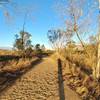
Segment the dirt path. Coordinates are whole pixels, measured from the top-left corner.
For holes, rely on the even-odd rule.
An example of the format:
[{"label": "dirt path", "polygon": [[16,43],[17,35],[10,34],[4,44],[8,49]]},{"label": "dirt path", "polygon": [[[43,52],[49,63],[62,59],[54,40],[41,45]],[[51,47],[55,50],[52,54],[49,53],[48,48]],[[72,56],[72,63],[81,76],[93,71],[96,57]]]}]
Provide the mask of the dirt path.
[{"label": "dirt path", "polygon": [[[58,72],[57,63],[55,62],[50,58],[44,58],[42,62],[37,65],[32,69],[25,74],[17,80],[16,81],[13,85],[13,86],[10,87],[4,91],[0,94],[0,100],[60,100],[60,96],[59,92],[61,89],[59,87],[59,80],[58,76],[59,78]],[[66,86],[63,87],[65,87],[64,89],[64,93],[63,95],[65,96],[65,100],[80,100],[75,92],[74,92]]]}]

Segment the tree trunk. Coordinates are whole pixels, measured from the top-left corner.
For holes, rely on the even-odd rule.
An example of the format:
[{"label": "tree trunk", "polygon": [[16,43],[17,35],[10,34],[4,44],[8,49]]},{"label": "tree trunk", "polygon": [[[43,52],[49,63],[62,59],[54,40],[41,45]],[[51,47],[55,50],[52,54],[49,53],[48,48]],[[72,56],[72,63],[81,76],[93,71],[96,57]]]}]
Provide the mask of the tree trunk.
[{"label": "tree trunk", "polygon": [[90,58],[90,56],[87,51],[84,44],[79,35],[77,31],[75,31],[78,39],[79,39],[80,42],[82,46],[85,51],[85,53],[86,53],[88,58]]},{"label": "tree trunk", "polygon": [[97,64],[95,74],[96,72],[96,78],[99,79],[100,79],[100,35],[99,33],[98,40],[98,53],[97,58],[98,56],[97,60]]},{"label": "tree trunk", "polygon": [[[95,69],[95,78],[99,80],[100,78],[100,10],[99,10],[98,23],[98,29],[99,27],[98,31],[99,35],[98,33],[98,48],[97,61],[97,65]],[[99,7],[99,9],[100,9],[100,8]]]}]

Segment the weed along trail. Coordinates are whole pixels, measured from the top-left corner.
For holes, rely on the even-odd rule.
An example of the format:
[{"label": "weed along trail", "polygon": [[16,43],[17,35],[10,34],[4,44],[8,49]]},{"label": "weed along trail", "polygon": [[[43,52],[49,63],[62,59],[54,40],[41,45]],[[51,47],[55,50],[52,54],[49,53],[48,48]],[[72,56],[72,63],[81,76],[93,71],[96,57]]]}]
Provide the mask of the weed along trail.
[{"label": "weed along trail", "polygon": [[37,65],[17,79],[13,84],[14,85],[12,85],[7,88],[2,92],[0,94],[0,100],[81,100],[78,97],[78,95],[66,86],[64,86],[64,84],[61,77],[62,77],[61,74],[62,74],[58,69],[57,62],[52,60],[50,57],[46,57],[48,58],[43,59],[40,63],[36,64]]}]

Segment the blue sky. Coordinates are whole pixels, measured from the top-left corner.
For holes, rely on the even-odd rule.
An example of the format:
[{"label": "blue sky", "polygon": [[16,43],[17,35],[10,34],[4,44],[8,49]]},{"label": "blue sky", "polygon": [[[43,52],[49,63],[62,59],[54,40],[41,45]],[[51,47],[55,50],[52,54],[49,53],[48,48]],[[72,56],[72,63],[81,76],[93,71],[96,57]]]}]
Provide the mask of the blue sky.
[{"label": "blue sky", "polygon": [[[47,37],[47,33],[49,29],[54,28],[59,28],[63,27],[63,22],[59,17],[55,11],[53,7],[55,3],[55,0],[14,0],[14,2],[16,2],[20,7],[20,5],[25,7],[29,7],[34,9],[30,14],[29,12],[30,16],[27,18],[27,22],[25,27],[26,31],[32,34],[32,44],[34,44],[38,43],[43,44],[47,47],[50,47]],[[3,13],[5,12],[3,11],[1,7],[0,12],[0,47],[6,47],[10,46],[10,48],[13,44],[15,37],[13,36],[22,30],[22,26],[23,22],[24,14],[19,14],[14,12],[10,6],[10,5],[5,8],[11,13],[12,19],[12,20],[7,23],[6,19],[5,18]],[[89,33],[93,33],[96,32],[96,17],[97,13],[96,11],[92,17],[93,21],[94,19],[93,24],[91,28],[93,30]],[[87,0],[87,3],[91,2],[89,1],[91,0]]]}]

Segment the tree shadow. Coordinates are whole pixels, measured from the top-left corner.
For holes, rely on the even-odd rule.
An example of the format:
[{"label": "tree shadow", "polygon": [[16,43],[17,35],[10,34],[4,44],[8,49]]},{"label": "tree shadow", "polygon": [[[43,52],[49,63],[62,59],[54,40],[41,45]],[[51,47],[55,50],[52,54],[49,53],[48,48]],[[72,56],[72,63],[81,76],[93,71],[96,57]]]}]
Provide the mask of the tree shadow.
[{"label": "tree shadow", "polygon": [[91,69],[85,65],[77,61],[73,61],[67,57],[66,60],[68,60],[71,64],[75,64],[77,68],[78,67],[79,67],[81,71],[88,75],[91,75],[92,73],[92,69]]},{"label": "tree shadow", "polygon": [[0,62],[3,61],[15,60],[19,60],[21,57],[20,56],[10,55],[3,55],[1,56],[0,54]]},{"label": "tree shadow", "polygon": [[[1,96],[3,91],[4,92],[12,86],[13,86],[16,81],[16,80],[20,78],[33,68],[37,66],[36,65],[40,64],[42,61],[42,57],[41,59],[37,59],[31,63],[31,65],[24,69],[18,70],[14,72],[9,73],[7,72],[1,72],[0,75],[0,80],[1,78],[0,83],[0,94]],[[2,81],[1,82],[1,80],[2,80]]]},{"label": "tree shadow", "polygon": [[20,56],[10,55],[0,55],[0,68],[3,68],[8,62],[9,61],[14,60],[18,61],[21,57]]},{"label": "tree shadow", "polygon": [[59,92],[60,100],[65,100],[64,87],[63,79],[62,70],[62,66],[61,61],[62,60],[58,59],[58,80],[59,88]]}]

